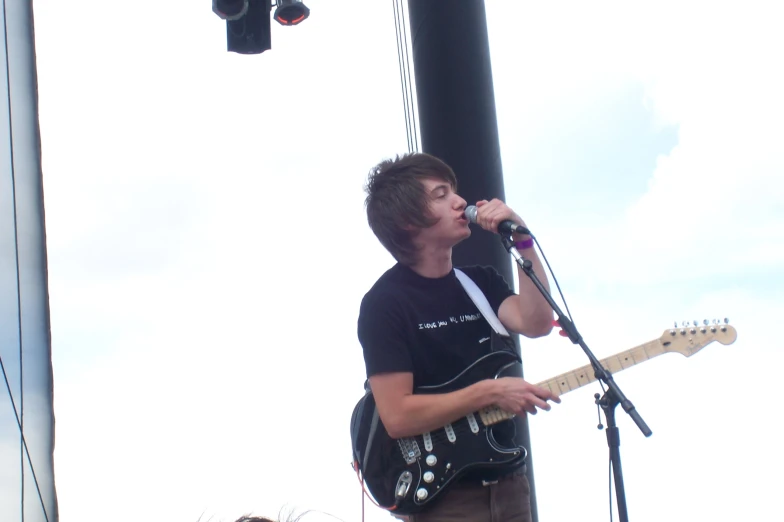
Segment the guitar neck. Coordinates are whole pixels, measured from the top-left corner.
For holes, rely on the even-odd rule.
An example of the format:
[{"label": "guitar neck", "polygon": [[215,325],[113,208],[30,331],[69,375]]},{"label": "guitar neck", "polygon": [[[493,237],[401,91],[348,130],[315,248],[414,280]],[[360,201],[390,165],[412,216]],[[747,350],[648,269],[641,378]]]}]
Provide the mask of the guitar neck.
[{"label": "guitar neck", "polygon": [[[715,340],[725,345],[733,344],[738,336],[734,327],[728,325],[725,318],[725,324],[717,324],[714,320],[714,325],[708,327],[708,320],[704,321],[705,326],[698,327],[696,320],[693,327],[685,324],[680,328],[671,328],[665,331],[661,337],[598,361],[602,367],[614,374],[640,363],[647,361],[664,353],[676,352],[689,357]],[[593,367],[586,365],[537,384],[559,396],[591,383],[597,380]],[[479,411],[482,420],[487,426],[515,417],[495,405]]]},{"label": "guitar neck", "polygon": [[[667,352],[660,338],[640,345],[631,349],[600,360],[601,366],[613,374]],[[597,380],[594,370],[590,364],[547,380],[537,384],[559,395],[572,391]]]},{"label": "guitar neck", "polygon": [[[667,352],[660,339],[656,339],[628,350],[600,360],[601,365],[613,374]],[[537,384],[548,389],[559,396],[593,382],[597,380],[592,365],[586,365]],[[479,410],[479,415],[484,424],[489,426],[514,417],[514,415],[494,405]]]}]

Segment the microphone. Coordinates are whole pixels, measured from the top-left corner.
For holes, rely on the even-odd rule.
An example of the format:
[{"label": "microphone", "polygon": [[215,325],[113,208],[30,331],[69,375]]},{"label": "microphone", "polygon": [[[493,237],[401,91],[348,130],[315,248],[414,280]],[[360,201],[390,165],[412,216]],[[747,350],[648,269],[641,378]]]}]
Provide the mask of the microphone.
[{"label": "microphone", "polygon": [[[513,233],[532,235],[528,229],[522,226],[516,224],[510,220],[503,220],[498,226],[498,233],[504,235],[510,235]],[[468,220],[472,223],[477,224],[477,214],[478,210],[476,206],[471,205],[466,207],[465,214]]]}]

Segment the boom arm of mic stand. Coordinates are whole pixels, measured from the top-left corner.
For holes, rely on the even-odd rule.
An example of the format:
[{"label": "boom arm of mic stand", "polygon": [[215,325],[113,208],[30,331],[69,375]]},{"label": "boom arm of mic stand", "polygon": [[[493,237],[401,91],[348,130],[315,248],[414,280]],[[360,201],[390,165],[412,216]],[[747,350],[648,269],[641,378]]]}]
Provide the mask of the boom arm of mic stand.
[{"label": "boom arm of mic stand", "polygon": [[631,417],[646,437],[651,435],[651,431],[642,419],[631,402],[625,396],[615,382],[610,373],[600,363],[588,347],[572,322],[561,310],[539,280],[533,270],[531,261],[523,258],[509,236],[501,236],[504,245],[524,272],[531,280],[558,316],[558,322],[574,344],[579,344],[587,355],[594,369],[597,378],[605,382],[617,401]]},{"label": "boom arm of mic stand", "polygon": [[619,516],[620,522],[628,522],[628,518],[619,447],[620,443],[618,428],[615,423],[614,409],[619,403],[646,437],[650,436],[652,432],[643,420],[632,403],[623,393],[615,382],[609,371],[604,368],[587,346],[571,320],[565,316],[546,289],[539,280],[533,270],[531,261],[523,258],[512,242],[511,236],[502,236],[502,241],[506,249],[513,257],[522,270],[530,279],[558,316],[558,322],[573,343],[580,345],[588,357],[594,370],[596,378],[607,384],[608,390],[598,403],[604,410],[608,421],[607,438],[613,470]]}]

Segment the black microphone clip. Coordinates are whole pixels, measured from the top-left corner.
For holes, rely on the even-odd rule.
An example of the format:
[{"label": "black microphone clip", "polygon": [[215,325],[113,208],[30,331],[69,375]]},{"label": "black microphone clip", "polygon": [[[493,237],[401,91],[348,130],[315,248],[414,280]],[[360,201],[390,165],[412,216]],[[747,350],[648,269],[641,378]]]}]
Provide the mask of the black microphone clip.
[{"label": "black microphone clip", "polygon": [[524,234],[531,235],[530,231],[526,228],[522,226],[518,225],[513,222],[509,220],[505,220],[500,223],[498,227],[498,233],[505,235],[510,235],[513,233]]}]

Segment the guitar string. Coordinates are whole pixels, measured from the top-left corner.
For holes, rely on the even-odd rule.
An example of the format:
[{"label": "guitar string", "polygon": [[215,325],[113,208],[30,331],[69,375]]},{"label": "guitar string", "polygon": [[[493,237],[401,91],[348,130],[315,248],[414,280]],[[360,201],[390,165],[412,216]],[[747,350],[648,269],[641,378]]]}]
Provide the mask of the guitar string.
[{"label": "guitar string", "polygon": [[[548,387],[552,392],[566,393],[591,384],[597,380],[597,379],[589,373],[593,369],[589,366],[585,366],[563,374],[559,375],[554,378],[545,381],[539,386]],[[641,345],[630,350],[609,356],[599,361],[603,367],[614,373],[627,369],[640,363],[647,361],[660,354],[650,355],[645,348],[645,345]],[[619,366],[617,369],[610,370],[611,359],[616,359]],[[578,387],[572,387],[568,379],[570,375],[578,383]],[[644,358],[630,352],[639,348]],[[623,361],[630,358],[633,363],[628,366],[624,366]],[[586,383],[581,382],[580,375],[584,376],[590,380]],[[559,383],[563,383],[569,389],[563,392]]]},{"label": "guitar string", "polygon": [[[431,431],[430,436],[434,446],[447,442],[451,443],[443,427],[438,429],[438,431]],[[455,426],[453,423],[453,428],[456,438],[471,434],[472,435],[480,435],[482,426],[486,429],[489,427],[484,425],[480,426],[480,432],[475,434],[470,429],[470,427],[461,425]],[[418,444],[420,441],[424,442],[424,436],[421,434],[416,437],[411,437],[412,439],[416,439]]]},{"label": "guitar string", "polygon": [[[465,418],[461,418],[457,423],[453,423],[452,426],[455,436],[468,434],[475,435],[480,435],[483,427],[486,430],[494,427],[502,422],[490,425],[485,424],[479,420],[477,423],[479,427],[479,432],[475,433],[472,431],[468,422]],[[451,442],[446,432],[444,426],[438,429],[430,432],[430,436],[433,443]],[[423,433],[415,437],[407,437],[411,439],[417,439],[418,444],[420,439],[424,441]],[[406,436],[400,439],[405,440]],[[513,419],[504,419],[508,421]]]}]

